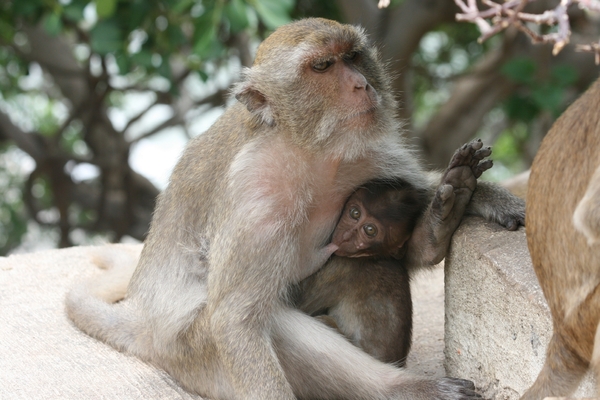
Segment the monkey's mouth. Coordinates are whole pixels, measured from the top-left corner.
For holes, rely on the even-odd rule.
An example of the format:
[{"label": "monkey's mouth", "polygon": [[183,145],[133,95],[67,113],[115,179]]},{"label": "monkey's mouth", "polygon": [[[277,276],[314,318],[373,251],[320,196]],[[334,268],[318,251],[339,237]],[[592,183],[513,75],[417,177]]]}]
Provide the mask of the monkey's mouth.
[{"label": "monkey's mouth", "polygon": [[356,112],[349,114],[346,118],[345,116],[344,121],[348,121],[353,120],[357,118],[361,118],[365,116],[373,117],[376,111],[377,111],[377,107],[374,105],[369,108],[363,111]]}]

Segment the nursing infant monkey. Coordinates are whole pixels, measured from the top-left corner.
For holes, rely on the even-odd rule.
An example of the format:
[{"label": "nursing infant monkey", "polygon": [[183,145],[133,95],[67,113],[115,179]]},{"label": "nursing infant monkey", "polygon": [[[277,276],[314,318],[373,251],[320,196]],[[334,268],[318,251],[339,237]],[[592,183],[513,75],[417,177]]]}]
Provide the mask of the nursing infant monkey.
[{"label": "nursing infant monkey", "polygon": [[[66,297],[66,311],[77,327],[112,346],[154,364],[168,372],[188,390],[211,399],[470,399],[479,397],[470,382],[458,379],[421,377],[370,356],[334,330],[290,304],[290,289],[320,269],[339,247],[330,240],[345,203],[355,189],[371,181],[402,181],[432,197],[445,196],[445,182],[426,173],[399,133],[401,128],[393,113],[397,106],[390,89],[391,84],[377,53],[360,28],[321,19],[306,19],[279,28],[259,46],[253,67],[246,70],[233,92],[238,102],[229,107],[208,131],[191,140],[174,170],[168,188],[159,196],[149,234],[124,299],[112,305],[94,290],[98,280],[74,287]],[[467,146],[472,159],[450,170],[472,175],[450,182],[453,207],[464,207],[465,198],[472,196],[466,210],[515,230],[524,220],[524,204],[500,187],[482,183],[475,187],[475,177],[487,164],[476,160],[480,143]],[[404,260],[430,258],[430,251],[411,253],[409,242]],[[445,241],[446,223],[425,223]]]},{"label": "nursing infant monkey", "polygon": [[482,148],[481,141],[476,141],[464,146],[455,153],[432,202],[429,191],[417,189],[403,181],[373,181],[362,186],[348,199],[332,238],[332,243],[339,247],[335,255],[354,259],[334,257],[323,268],[300,283],[296,303],[299,308],[339,331],[353,343],[381,361],[404,365],[411,345],[412,323],[412,303],[410,289],[410,272],[422,266],[433,266],[444,258],[452,235],[459,224],[476,184],[475,180],[492,165],[491,161],[479,162],[491,154],[490,148]]},{"label": "nursing infant monkey", "polygon": [[553,324],[553,334],[547,352],[546,361],[535,383],[521,399],[536,400],[551,396],[567,396],[573,392],[590,366],[594,368],[600,385],[600,255],[600,80],[598,80],[574,103],[563,114],[555,123],[544,139],[532,165],[527,196],[527,238],[534,268],[552,314]]}]

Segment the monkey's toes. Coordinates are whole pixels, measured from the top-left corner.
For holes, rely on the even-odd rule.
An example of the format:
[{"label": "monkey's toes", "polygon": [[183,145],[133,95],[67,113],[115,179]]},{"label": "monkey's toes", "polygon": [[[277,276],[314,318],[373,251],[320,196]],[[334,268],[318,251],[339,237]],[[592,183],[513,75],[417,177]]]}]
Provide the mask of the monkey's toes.
[{"label": "monkey's toes", "polygon": [[475,391],[475,386],[473,382],[465,379],[451,378],[450,377],[439,379],[438,384],[440,389],[441,395],[438,399],[459,400],[478,399],[482,399],[482,396]]},{"label": "monkey's toes", "polygon": [[475,160],[480,161],[485,158],[490,156],[492,153],[492,148],[489,146],[484,147],[486,148],[482,148],[474,152],[473,159]]},{"label": "monkey's toes", "polygon": [[455,152],[452,158],[448,168],[449,169],[459,166],[468,166],[475,167],[481,159],[491,154],[491,148],[487,147],[482,149],[483,144],[481,139],[476,139],[464,145]]},{"label": "monkey's toes", "polygon": [[473,173],[476,178],[480,177],[482,173],[489,169],[493,166],[493,160],[486,160],[477,164],[477,166],[473,169]]},{"label": "monkey's toes", "polygon": [[525,226],[525,216],[523,215],[513,215],[515,216],[510,216],[506,218],[502,221],[500,221],[500,224],[510,231],[514,231],[516,230],[521,226]]}]

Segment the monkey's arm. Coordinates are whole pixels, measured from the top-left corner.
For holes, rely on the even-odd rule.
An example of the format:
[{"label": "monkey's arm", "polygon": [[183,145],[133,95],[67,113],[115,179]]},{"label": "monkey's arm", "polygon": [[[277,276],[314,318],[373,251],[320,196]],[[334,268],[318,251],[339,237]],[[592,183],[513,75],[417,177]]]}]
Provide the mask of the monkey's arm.
[{"label": "monkey's arm", "polygon": [[573,215],[573,221],[575,228],[585,236],[590,246],[600,241],[600,165],[595,171],[588,185],[584,196],[578,204]]},{"label": "monkey's arm", "polygon": [[438,263],[445,257],[452,235],[458,226],[477,186],[477,178],[486,170],[492,167],[492,161],[483,159],[492,153],[489,147],[483,148],[480,139],[464,145],[455,152],[430,205],[418,222],[407,244],[407,252],[405,257],[406,265],[413,267],[424,265],[434,265]]}]

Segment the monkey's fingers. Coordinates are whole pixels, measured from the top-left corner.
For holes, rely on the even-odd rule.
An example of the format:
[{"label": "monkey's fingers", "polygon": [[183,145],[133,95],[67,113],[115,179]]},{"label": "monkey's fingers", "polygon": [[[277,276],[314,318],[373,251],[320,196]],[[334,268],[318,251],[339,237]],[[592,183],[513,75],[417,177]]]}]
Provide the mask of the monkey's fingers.
[{"label": "monkey's fingers", "polygon": [[473,169],[472,168],[475,178],[479,178],[482,174],[484,172],[489,169],[493,166],[493,160],[485,160],[481,162]]},{"label": "monkey's fingers", "polygon": [[474,383],[468,380],[461,379],[455,378],[442,378],[440,381],[440,386],[447,386],[448,390],[446,399],[459,399],[463,400],[474,399],[482,399],[481,395],[475,392],[475,387]]}]

